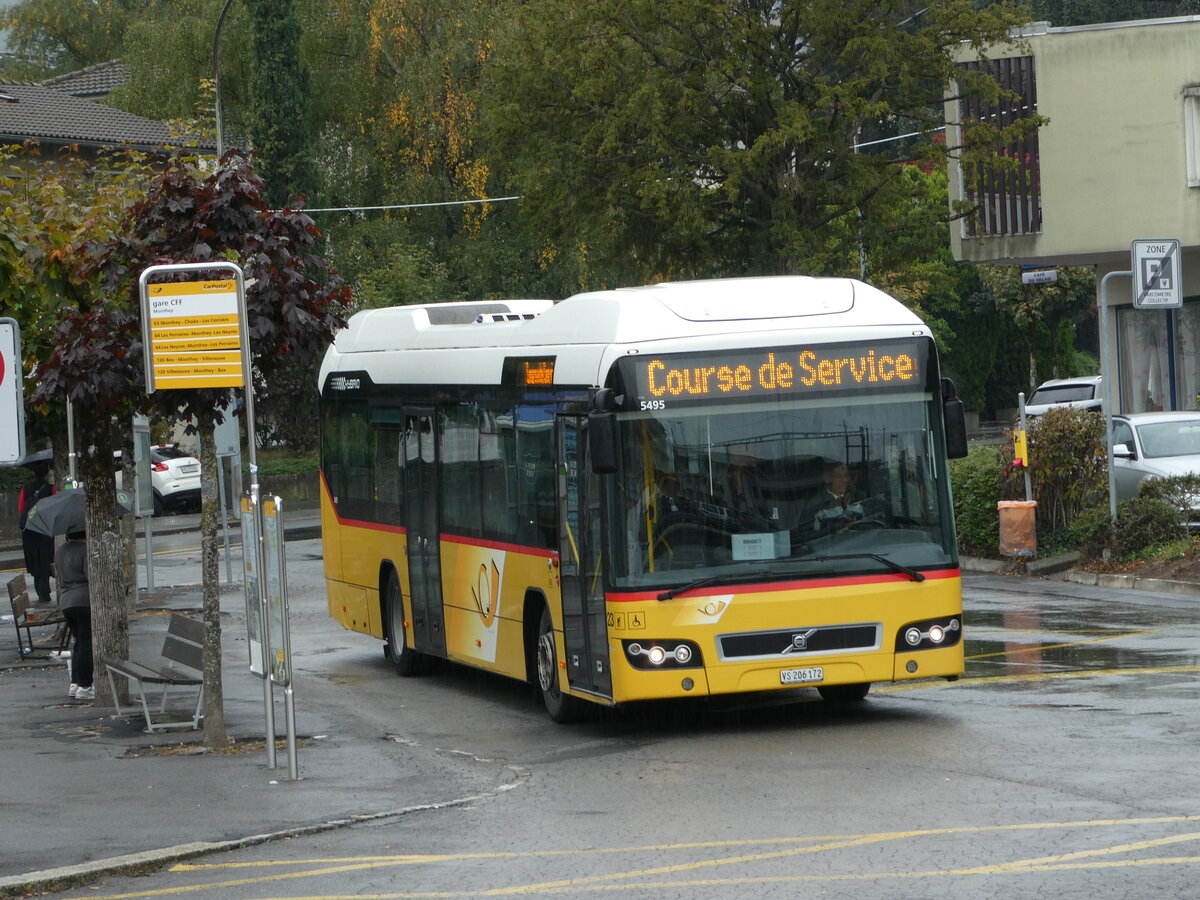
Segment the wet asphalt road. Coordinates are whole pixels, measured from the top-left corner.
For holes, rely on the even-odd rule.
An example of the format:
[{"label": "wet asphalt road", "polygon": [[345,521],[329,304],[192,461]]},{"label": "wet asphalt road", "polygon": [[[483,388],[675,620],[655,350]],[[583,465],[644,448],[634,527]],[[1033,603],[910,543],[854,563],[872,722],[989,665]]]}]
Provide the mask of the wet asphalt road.
[{"label": "wet asphalt road", "polygon": [[[292,605],[297,700],[342,698],[356,729],[405,746],[415,755],[465,760],[499,789],[459,802],[346,828],[199,859],[139,878],[117,877],[60,896],[121,897],[186,895],[199,898],[474,897],[501,893],[525,896],[955,898],[1027,897],[1086,898],[1197,897],[1200,862],[1200,598],[989,575],[967,577],[965,610],[968,668],[964,680],[878,687],[855,709],[830,709],[809,690],[746,701],[642,706],[568,727],[552,725],[521,685],[450,666],[420,679],[399,679],[386,667],[378,641],[342,632],[324,616],[318,541],[289,543],[288,579]],[[193,563],[186,547],[155,561],[161,577]],[[397,808],[399,797],[380,796],[380,809]],[[446,800],[466,796],[447,782]]]}]

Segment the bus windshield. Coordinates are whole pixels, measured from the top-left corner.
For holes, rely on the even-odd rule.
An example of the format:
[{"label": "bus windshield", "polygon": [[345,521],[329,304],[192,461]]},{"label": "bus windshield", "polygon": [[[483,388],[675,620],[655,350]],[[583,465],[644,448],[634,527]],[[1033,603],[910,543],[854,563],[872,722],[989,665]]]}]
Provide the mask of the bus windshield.
[{"label": "bus windshield", "polygon": [[726,403],[634,413],[621,417],[621,465],[608,498],[609,569],[616,590],[656,590],[711,578],[715,584],[741,575],[759,581],[912,570],[955,564],[956,552],[946,471],[933,447],[942,440],[937,398],[927,391],[915,390],[881,397],[857,394],[815,399],[784,395],[750,403]]}]

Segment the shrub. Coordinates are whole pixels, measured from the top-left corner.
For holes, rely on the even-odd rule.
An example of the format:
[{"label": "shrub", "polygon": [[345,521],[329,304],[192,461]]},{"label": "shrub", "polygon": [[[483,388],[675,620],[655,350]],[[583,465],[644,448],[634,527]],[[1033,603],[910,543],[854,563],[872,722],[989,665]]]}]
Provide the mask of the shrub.
[{"label": "shrub", "polygon": [[1140,484],[1139,497],[1159,499],[1168,503],[1179,511],[1182,523],[1190,519],[1192,510],[1200,506],[1200,474],[1187,474],[1162,478],[1150,478]]},{"label": "shrub", "polygon": [[[1053,408],[1030,422],[1027,431],[1030,479],[1034,498],[1038,501],[1037,515],[1039,531],[1049,534],[1072,525],[1081,513],[1107,496],[1107,455],[1104,444],[1104,417],[1096,411],[1067,408]],[[1004,490],[1009,498],[1025,497],[1024,472],[1008,463]],[[1007,460],[1012,460],[1012,439],[1006,445]]]},{"label": "shrub", "polygon": [[963,554],[985,557],[996,557],[999,545],[999,523],[997,503],[1001,496],[1001,486],[1003,467],[999,450],[996,446],[976,445],[971,448],[966,458],[951,461],[950,467],[955,519],[960,550]]},{"label": "shrub", "polygon": [[1091,507],[1079,516],[1074,526],[1082,558],[1091,561],[1102,559],[1106,550],[1115,561],[1127,561],[1144,555],[1149,548],[1178,540],[1181,517],[1178,509],[1166,501],[1158,498],[1141,496],[1118,503],[1116,527],[1110,523],[1110,512],[1107,505]]}]

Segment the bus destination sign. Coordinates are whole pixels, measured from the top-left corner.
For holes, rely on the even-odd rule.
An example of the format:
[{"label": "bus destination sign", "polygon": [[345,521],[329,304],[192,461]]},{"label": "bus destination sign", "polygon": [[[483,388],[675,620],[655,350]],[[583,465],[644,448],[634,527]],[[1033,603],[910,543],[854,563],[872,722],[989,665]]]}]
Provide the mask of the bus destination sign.
[{"label": "bus destination sign", "polygon": [[671,405],[740,398],[758,398],[783,394],[796,395],[865,390],[872,392],[891,389],[921,387],[925,382],[926,349],[913,342],[876,342],[850,344],[818,345],[789,348],[718,351],[709,354],[645,355],[633,360],[636,409],[661,409]]},{"label": "bus destination sign", "polygon": [[554,384],[555,356],[545,357],[509,357],[504,360],[502,376],[502,384],[513,384],[523,387],[550,387]]}]

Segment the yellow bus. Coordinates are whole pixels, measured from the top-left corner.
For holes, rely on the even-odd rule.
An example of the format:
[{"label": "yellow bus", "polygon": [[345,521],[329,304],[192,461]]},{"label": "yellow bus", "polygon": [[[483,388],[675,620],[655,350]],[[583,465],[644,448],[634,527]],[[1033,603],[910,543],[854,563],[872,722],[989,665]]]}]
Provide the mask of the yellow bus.
[{"label": "yellow bus", "polygon": [[873,682],[960,675],[963,669],[961,585],[946,459],[967,453],[962,405],[940,372],[930,329],[901,303],[865,283],[844,279],[766,277],[673,283],[580,294],[559,302],[528,300],[447,303],[371,310],[355,314],[327,352],[319,377],[322,405],[322,529],[329,612],[343,627],[378,637],[400,675],[418,674],[435,657],[532,682],[555,722],[572,720],[593,703],[610,706],[641,700],[816,688],[827,701],[861,701]]}]

